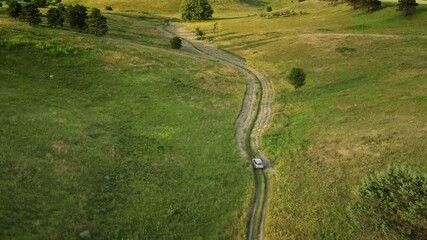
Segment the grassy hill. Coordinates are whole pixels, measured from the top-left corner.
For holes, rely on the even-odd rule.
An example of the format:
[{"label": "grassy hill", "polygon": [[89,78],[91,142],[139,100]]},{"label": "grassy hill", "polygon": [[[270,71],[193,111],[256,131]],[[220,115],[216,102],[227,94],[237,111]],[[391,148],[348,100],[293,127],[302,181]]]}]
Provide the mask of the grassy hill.
[{"label": "grassy hill", "polygon": [[[63,0],[64,3],[78,3],[103,9],[106,6],[112,6],[114,10],[121,11],[131,11],[155,13],[165,13],[174,14],[179,13],[179,9],[181,0],[164,0],[160,1],[156,0]],[[266,6],[281,7],[285,6],[288,1],[274,0],[259,1],[257,0],[211,0],[210,2],[214,9],[215,13],[224,13],[251,12],[266,8]]]},{"label": "grassy hill", "polygon": [[[427,73],[426,69],[427,57],[427,5],[421,4],[416,15],[404,18],[396,9],[395,3],[382,3],[386,7],[372,14],[360,10],[354,11],[343,3],[335,7],[316,1],[296,2],[289,7],[278,11],[296,11],[297,15],[290,17],[268,17],[255,16],[219,21],[219,32],[211,32],[213,22],[193,23],[190,28],[200,27],[210,33],[207,37],[220,47],[244,57],[249,63],[268,76],[273,82],[276,96],[274,106],[275,113],[273,123],[263,138],[263,146],[275,164],[275,169],[270,171],[271,187],[265,235],[267,239],[370,239],[387,238],[381,231],[377,232],[358,230],[350,224],[346,208],[355,196],[355,190],[361,180],[369,174],[386,168],[388,164],[407,164],[418,171],[427,172],[426,152],[427,118]],[[301,90],[295,91],[287,82],[286,77],[292,67],[303,67],[308,73],[307,83]],[[300,15],[300,11],[307,13]]]},{"label": "grassy hill", "polygon": [[162,19],[139,15],[109,15],[108,16],[111,32],[105,37],[98,37],[65,29],[51,29],[46,26],[32,27],[0,14],[0,143],[0,239],[76,239],[81,231],[89,230],[95,239],[194,239],[243,238],[246,221],[245,208],[249,194],[252,175],[245,160],[241,158],[235,146],[234,125],[244,92],[244,80],[233,70],[215,63],[193,58],[178,51],[170,51],[169,42],[157,33],[154,26],[164,23]]}]

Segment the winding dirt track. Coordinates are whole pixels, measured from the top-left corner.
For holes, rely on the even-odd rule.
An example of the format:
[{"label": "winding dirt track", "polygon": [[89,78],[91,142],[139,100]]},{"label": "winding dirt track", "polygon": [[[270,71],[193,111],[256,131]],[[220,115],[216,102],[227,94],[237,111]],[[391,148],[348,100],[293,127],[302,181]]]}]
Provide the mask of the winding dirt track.
[{"label": "winding dirt track", "polygon": [[[185,24],[173,23],[167,26],[158,26],[157,30],[167,37],[170,38],[178,36],[182,39],[182,50],[195,55],[200,58],[216,61],[233,68],[240,72],[246,78],[246,91],[241,110],[235,124],[236,130],[235,136],[239,150],[242,156],[249,160],[255,157],[262,157],[267,168],[270,166],[270,162],[260,150],[260,139],[263,132],[267,127],[272,117],[273,88],[268,79],[255,69],[247,65],[244,59],[221,50],[209,43],[203,41],[197,40],[195,34],[185,28]],[[262,239],[265,212],[267,204],[268,186],[267,174],[263,171],[258,170],[254,171],[255,181],[255,194],[253,199],[251,215],[248,221],[248,229],[247,236],[250,240],[254,239],[254,234],[256,239]]]}]

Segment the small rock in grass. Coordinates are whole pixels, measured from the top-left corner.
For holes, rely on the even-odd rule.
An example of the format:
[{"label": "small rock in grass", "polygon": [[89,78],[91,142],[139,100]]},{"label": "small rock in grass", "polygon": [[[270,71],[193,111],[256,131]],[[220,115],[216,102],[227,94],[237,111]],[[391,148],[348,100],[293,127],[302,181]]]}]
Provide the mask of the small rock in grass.
[{"label": "small rock in grass", "polygon": [[84,231],[79,234],[79,238],[83,240],[91,240],[92,238],[92,237],[89,231],[87,230],[85,231]]}]

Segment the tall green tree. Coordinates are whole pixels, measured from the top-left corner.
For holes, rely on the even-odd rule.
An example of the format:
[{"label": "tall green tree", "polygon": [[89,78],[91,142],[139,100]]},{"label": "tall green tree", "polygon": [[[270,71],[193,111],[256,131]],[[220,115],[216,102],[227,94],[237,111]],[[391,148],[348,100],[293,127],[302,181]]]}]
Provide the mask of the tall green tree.
[{"label": "tall green tree", "polygon": [[296,90],[304,85],[305,85],[306,74],[302,68],[292,68],[290,73],[288,76],[288,81],[293,85]]},{"label": "tall green tree", "polygon": [[357,197],[351,209],[354,214],[361,229],[369,229],[376,230],[381,234],[387,234],[383,238],[396,239],[427,239],[427,176],[419,173],[415,173],[407,167],[390,166],[385,172],[381,172],[370,176],[363,181],[357,192]]},{"label": "tall green tree", "polygon": [[32,3],[28,4],[25,4],[23,8],[20,16],[23,20],[28,22],[30,26],[32,26],[40,24],[42,22],[41,17],[42,15],[36,5]]},{"label": "tall green tree", "polygon": [[77,5],[67,7],[66,18],[67,22],[69,23],[71,28],[77,29],[81,31],[87,29],[87,26],[86,21],[88,17],[87,14],[87,9],[85,6],[77,4]]},{"label": "tall green tree", "polygon": [[108,31],[107,19],[101,13],[99,9],[95,8],[93,8],[92,10],[91,8],[91,13],[89,17],[88,22],[89,32],[93,33],[94,35],[99,36],[105,35]]},{"label": "tall green tree", "polygon": [[50,8],[46,16],[47,17],[48,25],[52,27],[61,26],[62,28],[65,19],[64,18],[64,12],[57,8]]},{"label": "tall green tree", "polygon": [[208,1],[209,0],[185,0],[181,3],[181,7],[182,19],[183,19],[187,21],[196,20],[204,20],[209,18],[212,17],[213,11],[212,7],[211,6]]},{"label": "tall green tree", "polygon": [[418,4],[416,1],[417,0],[399,0],[398,3],[398,10],[402,12],[405,16],[413,15],[416,11],[416,6],[417,8]]},{"label": "tall green tree", "polygon": [[9,16],[15,18],[15,19],[19,17],[21,13],[22,9],[22,5],[20,4],[15,0],[8,2],[8,9],[7,9]]}]

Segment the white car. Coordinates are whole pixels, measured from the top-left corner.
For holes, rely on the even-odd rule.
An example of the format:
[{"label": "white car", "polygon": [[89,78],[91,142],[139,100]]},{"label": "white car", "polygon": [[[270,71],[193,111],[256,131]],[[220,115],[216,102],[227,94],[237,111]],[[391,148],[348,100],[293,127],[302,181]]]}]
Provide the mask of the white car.
[{"label": "white car", "polygon": [[254,158],[253,160],[252,158],[252,162],[255,169],[263,169],[264,167],[262,159],[258,158]]}]

